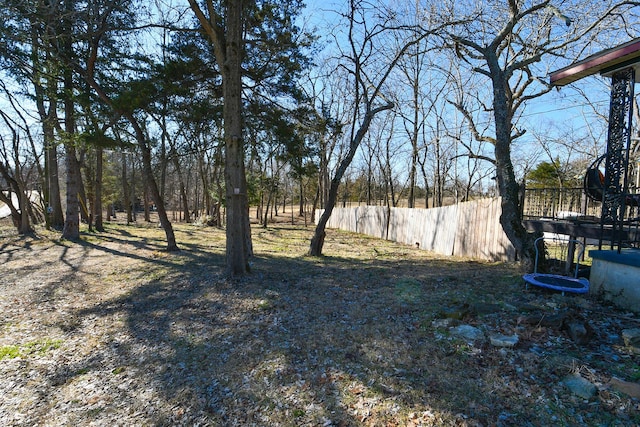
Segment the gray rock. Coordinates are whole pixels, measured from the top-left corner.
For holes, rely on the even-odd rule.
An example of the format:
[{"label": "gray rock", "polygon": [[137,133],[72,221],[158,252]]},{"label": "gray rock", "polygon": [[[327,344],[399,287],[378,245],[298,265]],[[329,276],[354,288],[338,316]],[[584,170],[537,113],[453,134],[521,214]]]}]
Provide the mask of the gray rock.
[{"label": "gray rock", "polygon": [[443,308],[438,315],[443,318],[448,318],[452,319],[461,320],[465,317],[470,314],[470,307],[467,303],[458,306],[448,307]]},{"label": "gray rock", "polygon": [[594,334],[593,329],[589,323],[585,321],[566,321],[564,326],[568,334],[572,340],[578,344],[585,345],[590,341]]},{"label": "gray rock", "polygon": [[470,325],[461,325],[450,329],[450,333],[454,336],[458,337],[465,340],[469,342],[473,342],[485,339],[484,333],[479,329]]},{"label": "gray rock", "polygon": [[593,397],[597,394],[598,389],[594,384],[577,374],[572,374],[564,378],[563,383],[572,393],[580,397],[585,399],[589,399]]},{"label": "gray rock", "polygon": [[509,336],[497,334],[494,334],[489,337],[491,345],[498,347],[502,347],[511,348],[515,346],[519,341],[519,337],[516,335]]},{"label": "gray rock", "polygon": [[622,337],[626,346],[633,347],[640,347],[640,328],[635,328],[629,329],[622,330]]},{"label": "gray rock", "polygon": [[614,377],[612,377],[608,384],[610,387],[619,392],[626,394],[631,397],[636,399],[640,399],[640,383],[634,382],[625,381]]},{"label": "gray rock", "polygon": [[446,318],[442,319],[436,319],[432,322],[432,326],[435,328],[444,328],[452,326],[452,324],[455,320],[451,318]]}]

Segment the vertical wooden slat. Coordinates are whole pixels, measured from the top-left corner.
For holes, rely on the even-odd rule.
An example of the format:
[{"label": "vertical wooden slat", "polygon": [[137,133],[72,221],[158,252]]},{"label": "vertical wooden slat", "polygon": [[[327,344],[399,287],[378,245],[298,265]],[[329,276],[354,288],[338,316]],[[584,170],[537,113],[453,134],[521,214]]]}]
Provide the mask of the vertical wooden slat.
[{"label": "vertical wooden slat", "polygon": [[[445,255],[452,255],[493,261],[502,260],[514,260],[515,251],[502,229],[499,220],[501,212],[501,203],[499,199],[486,199],[438,208],[426,209],[391,208],[372,206],[362,206],[355,208],[335,208],[328,223],[328,228],[338,228],[382,238],[413,246],[418,243],[420,248]],[[322,211],[318,211],[316,218],[320,217]],[[387,221],[389,225],[388,235],[386,230]]]}]

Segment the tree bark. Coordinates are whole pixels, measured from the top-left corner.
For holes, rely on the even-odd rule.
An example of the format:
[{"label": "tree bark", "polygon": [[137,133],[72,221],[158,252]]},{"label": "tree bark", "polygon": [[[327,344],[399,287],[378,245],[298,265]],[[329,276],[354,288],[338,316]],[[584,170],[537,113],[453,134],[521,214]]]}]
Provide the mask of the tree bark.
[{"label": "tree bark", "polygon": [[182,207],[184,220],[187,224],[191,222],[187,192],[181,167],[175,148],[172,143],[171,155],[172,159],[176,172],[178,176],[180,196]]},{"label": "tree bark", "polygon": [[[65,163],[67,175],[66,180],[66,214],[61,238],[72,240],[79,240],[79,198],[81,187],[81,179],[80,168],[76,154],[75,139],[75,117],[73,93],[74,89],[73,72],[69,63],[64,67],[63,74],[64,99]],[[57,34],[62,38],[62,47],[65,57],[69,59],[73,58],[73,49],[71,37],[71,16],[64,16],[61,34]],[[64,0],[64,11],[70,15],[73,8],[70,0]]]},{"label": "tree bark", "polygon": [[230,1],[227,10],[226,55],[226,61],[222,63],[218,62],[223,68],[224,118],[225,142],[225,175],[227,210],[226,246],[227,266],[228,272],[233,275],[241,275],[250,271],[249,259],[252,254],[252,249],[244,158],[244,148],[242,122],[242,71],[241,67],[242,53],[242,19],[243,1]]},{"label": "tree bark", "polygon": [[347,169],[351,163],[362,140],[366,134],[375,115],[380,112],[393,108],[394,104],[389,103],[374,109],[368,109],[358,130],[355,134],[350,144],[348,153],[345,158],[341,161],[334,177],[331,181],[327,202],[324,211],[319,220],[310,243],[309,255],[314,256],[321,256],[326,233],[325,228],[337,200],[339,185]]},{"label": "tree bark", "polygon": [[47,172],[46,181],[48,196],[47,202],[48,218],[49,225],[53,228],[58,230],[62,230],[64,223],[64,216],[62,207],[59,174],[59,169],[57,149],[57,145],[55,142],[55,128],[54,123],[56,119],[56,114],[57,102],[52,99],[49,102],[49,109],[45,114],[44,105],[38,107],[40,114],[43,119],[42,123],[45,148],[45,154],[47,165]]},{"label": "tree bark", "polygon": [[103,212],[102,201],[102,190],[103,168],[103,149],[100,147],[96,147],[96,163],[95,178],[94,201],[92,204],[92,213],[94,220],[96,232],[104,232],[103,217],[102,210]]},{"label": "tree bark", "polygon": [[65,71],[64,81],[65,93],[64,103],[65,123],[65,140],[64,144],[65,152],[66,182],[66,214],[62,234],[62,238],[74,241],[79,239],[79,198],[81,187],[81,178],[80,169],[76,153],[75,142],[75,137],[74,102],[72,98],[73,86],[73,79],[71,70],[67,68]]},{"label": "tree bark", "polygon": [[128,178],[127,167],[128,169],[127,160],[127,154],[124,150],[121,153],[121,163],[122,167],[121,172],[123,203],[127,218],[127,224],[129,224],[133,221],[131,210],[130,190],[128,182]]},{"label": "tree bark", "polygon": [[72,143],[68,142],[64,144],[65,150],[66,182],[66,214],[62,234],[62,238],[74,241],[79,239],[79,200],[78,196],[80,188],[79,185],[80,176],[78,176],[79,167],[77,166],[78,160],[77,160],[75,147]]},{"label": "tree bark", "polygon": [[498,189],[501,197],[501,204],[502,212],[500,218],[500,222],[506,235],[514,246],[524,268],[531,270],[535,260],[534,235],[527,232],[522,223],[521,211],[519,201],[519,186],[516,180],[511,155],[512,109],[510,105],[507,92],[508,84],[508,77],[499,65],[497,56],[488,50],[486,56],[491,76],[493,91],[493,108],[496,132],[495,149],[495,157]]},{"label": "tree bark", "polygon": [[222,76],[224,105],[223,110],[225,150],[225,177],[227,213],[226,240],[226,254],[227,272],[231,275],[238,276],[250,272],[249,260],[253,253],[250,224],[246,177],[244,161],[244,150],[242,106],[242,81],[243,19],[244,2],[240,0],[229,0],[226,4],[226,13],[224,17],[217,15],[212,0],[206,0],[207,9],[212,15],[207,18],[195,0],[188,0],[193,11],[213,45],[215,58]]},{"label": "tree bark", "polygon": [[301,217],[305,215],[305,204],[304,189],[304,185],[302,175],[299,179],[299,216]]},{"label": "tree bark", "polygon": [[134,117],[128,118],[136,131],[136,137],[142,154],[143,166],[143,174],[151,197],[156,205],[161,226],[165,232],[167,242],[167,246],[166,250],[170,252],[179,250],[176,241],[172,225],[167,215],[166,209],[157,184],[154,178],[151,157],[151,151],[144,139],[144,135]]}]

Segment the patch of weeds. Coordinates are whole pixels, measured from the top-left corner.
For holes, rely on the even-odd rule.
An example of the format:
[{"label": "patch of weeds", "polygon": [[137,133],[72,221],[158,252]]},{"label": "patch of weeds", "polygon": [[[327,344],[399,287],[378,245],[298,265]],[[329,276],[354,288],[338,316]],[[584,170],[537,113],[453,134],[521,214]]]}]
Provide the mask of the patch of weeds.
[{"label": "patch of weeds", "polygon": [[58,339],[56,340],[49,338],[45,338],[40,340],[39,340],[28,343],[23,346],[24,352],[29,355],[32,354],[36,354],[41,356],[45,354],[51,350],[58,349],[62,345],[63,341]]},{"label": "patch of weeds", "polygon": [[87,415],[90,417],[94,417],[100,414],[104,409],[105,408],[97,407],[99,408],[94,408],[90,409],[87,411]]},{"label": "patch of weeds", "polygon": [[271,309],[272,307],[273,309],[273,305],[271,301],[267,299],[263,299],[258,302],[257,307],[259,310],[263,310],[266,311]]},{"label": "patch of weeds", "polygon": [[20,350],[18,346],[9,345],[0,347],[0,360],[2,360],[6,358],[9,359],[16,358],[20,356]]},{"label": "patch of weeds", "polygon": [[293,416],[297,418],[303,417],[305,415],[305,411],[301,409],[294,409],[293,412]]},{"label": "patch of weeds", "polygon": [[421,299],[422,293],[421,284],[418,280],[411,278],[402,278],[396,283],[395,290],[395,294],[397,299],[402,303],[413,303],[417,302]]},{"label": "patch of weeds", "polygon": [[17,326],[14,323],[10,322],[3,322],[2,325],[2,329],[5,331],[9,331],[12,327]]},{"label": "patch of weeds", "polygon": [[632,368],[631,372],[628,372],[629,376],[630,377],[628,377],[630,381],[636,382],[640,381],[640,369],[636,368],[638,367],[633,367],[635,368]]},{"label": "patch of weeds", "polygon": [[[614,364],[609,365],[610,370],[613,375],[618,377],[627,381],[637,382],[640,381],[640,367],[632,360],[627,360],[622,363]],[[608,363],[604,362],[604,364],[608,365]]]},{"label": "patch of weeds", "polygon": [[121,374],[125,372],[126,368],[122,366],[119,366],[112,370],[112,374],[117,375]]},{"label": "patch of weeds", "polygon": [[101,236],[87,232],[87,234],[84,234],[82,240],[88,243],[97,244],[101,243],[103,239],[102,238]]},{"label": "patch of weeds", "polygon": [[47,338],[27,343],[23,345],[9,345],[0,347],[0,360],[7,358],[15,358],[35,354],[41,356],[47,353],[48,351],[59,348],[63,342],[62,340],[56,340]]}]

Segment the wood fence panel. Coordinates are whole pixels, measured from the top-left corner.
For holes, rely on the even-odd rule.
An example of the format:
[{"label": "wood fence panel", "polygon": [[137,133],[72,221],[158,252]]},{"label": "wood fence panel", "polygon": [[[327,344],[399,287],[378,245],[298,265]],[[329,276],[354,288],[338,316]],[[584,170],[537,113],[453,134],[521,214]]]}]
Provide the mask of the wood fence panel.
[{"label": "wood fence panel", "polygon": [[[494,261],[515,259],[515,251],[502,229],[499,219],[501,212],[501,203],[499,199],[485,199],[438,208],[426,209],[391,208],[372,206],[361,206],[354,208],[335,208],[327,225],[330,228],[337,228],[383,238],[449,256],[452,255]],[[319,218],[322,211],[319,211],[315,217]]]},{"label": "wood fence panel", "polygon": [[456,236],[460,227],[458,216],[460,206],[459,204],[438,208],[437,211],[436,220],[434,225],[435,229],[435,244],[434,251],[438,253],[450,256],[454,254]]},{"label": "wood fence panel", "polygon": [[366,206],[364,211],[365,213],[366,220],[363,225],[364,233],[369,235],[384,239],[387,239],[387,225],[388,211],[387,209],[373,206]]}]

